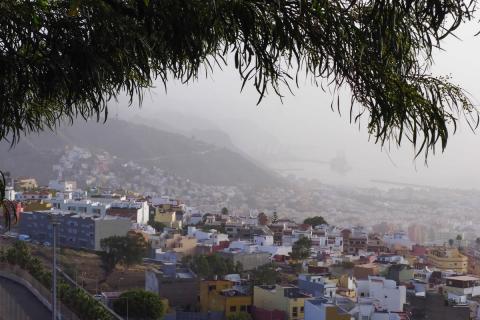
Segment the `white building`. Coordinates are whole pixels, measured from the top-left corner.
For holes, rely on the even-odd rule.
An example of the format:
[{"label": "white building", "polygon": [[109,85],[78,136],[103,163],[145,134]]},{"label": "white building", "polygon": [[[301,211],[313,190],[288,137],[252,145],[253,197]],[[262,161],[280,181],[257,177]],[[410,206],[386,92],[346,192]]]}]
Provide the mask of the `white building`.
[{"label": "white building", "polygon": [[381,255],[376,258],[377,263],[378,262],[383,263],[402,264],[409,264],[409,263],[403,256],[399,255]]},{"label": "white building", "polygon": [[413,242],[409,239],[408,235],[404,232],[394,232],[396,233],[384,235],[383,240],[385,245],[391,248],[397,246],[405,247],[409,249],[410,251],[412,248]]},{"label": "white building", "polygon": [[76,181],[58,180],[50,180],[48,186],[49,189],[51,189],[62,192],[72,192],[76,190],[77,189],[77,185]]},{"label": "white building", "polygon": [[98,202],[86,199],[80,200],[69,199],[65,199],[62,197],[56,197],[49,200],[49,201],[55,209],[77,213],[81,214],[102,216],[100,217],[106,216],[106,210],[110,208],[110,204]]},{"label": "white building", "polygon": [[444,288],[445,292],[449,294],[453,294],[459,296],[464,296],[470,298],[475,297],[480,295],[480,278],[472,276],[451,276],[446,278],[446,284]]},{"label": "white building", "polygon": [[193,226],[189,226],[187,232],[188,236],[197,238],[198,243],[205,244],[214,245],[218,245],[223,241],[228,241],[228,235],[221,233],[214,229],[213,229],[208,232],[201,230],[200,230]]},{"label": "white building", "polygon": [[341,319],[351,319],[347,311],[340,307],[332,303],[325,299],[321,299],[305,300],[304,309],[304,320],[318,320]]},{"label": "white building", "polygon": [[406,286],[398,286],[394,280],[388,280],[383,277],[369,276],[367,280],[357,280],[357,299],[360,304],[372,304],[378,311],[401,312],[404,310],[404,306],[406,302]]},{"label": "white building", "polygon": [[13,187],[9,186],[7,186],[5,190],[5,199],[11,201],[15,200],[16,198],[16,193]]},{"label": "white building", "polygon": [[122,201],[118,202],[112,202],[109,209],[108,207],[107,214],[109,215],[129,217],[136,222],[140,224],[147,224],[149,219],[149,206],[147,201]]},{"label": "white building", "polygon": [[263,246],[268,246],[273,245],[274,241],[273,240],[273,236],[269,235],[257,235],[255,236],[254,237],[254,242],[256,245]]}]

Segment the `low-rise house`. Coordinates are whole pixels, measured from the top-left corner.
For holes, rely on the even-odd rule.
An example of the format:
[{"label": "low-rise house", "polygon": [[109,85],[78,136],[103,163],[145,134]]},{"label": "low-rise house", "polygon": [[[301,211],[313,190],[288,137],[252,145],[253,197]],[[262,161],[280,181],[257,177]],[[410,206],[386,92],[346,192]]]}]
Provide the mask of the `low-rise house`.
[{"label": "low-rise house", "polygon": [[356,295],[359,302],[365,304],[371,303],[375,305],[376,310],[381,310],[391,312],[403,312],[406,301],[406,286],[397,286],[395,281],[386,279],[382,277],[371,276],[366,280],[357,280],[357,290]]},{"label": "low-rise house", "polygon": [[301,290],[297,287],[286,287],[278,285],[273,286],[254,286],[254,307],[271,312],[276,310],[284,313],[286,320],[293,320],[304,319],[304,305],[306,300],[312,299],[312,297],[301,292]]},{"label": "low-rise house", "polygon": [[51,192],[47,190],[43,190],[39,191],[31,191],[17,192],[15,196],[16,200],[21,201],[47,201],[51,199],[52,199],[52,192]]},{"label": "low-rise house", "polygon": [[227,280],[205,280],[200,282],[200,304],[202,312],[215,311],[220,311],[227,317],[243,312],[251,312],[251,308],[253,300],[252,296],[248,290],[241,290],[236,287],[236,282]]},{"label": "low-rise house", "polygon": [[41,200],[39,201],[22,201],[22,207],[23,211],[27,212],[36,211],[41,211],[48,210],[52,209],[52,205],[51,203]]},{"label": "low-rise house", "polygon": [[358,255],[362,252],[366,252],[368,247],[368,238],[366,233],[359,231],[352,232],[350,229],[345,229],[340,232],[343,238],[343,252],[347,254]]},{"label": "low-rise house", "polygon": [[345,310],[324,298],[318,298],[320,299],[305,300],[305,309],[304,320],[351,320],[351,315]]},{"label": "low-rise house", "polygon": [[76,190],[77,189],[77,185],[76,181],[60,180],[50,180],[48,186],[49,189],[55,190],[61,192],[72,192]]},{"label": "low-rise house", "polygon": [[169,301],[169,305],[180,310],[191,311],[195,310],[198,302],[199,280],[195,273],[194,273],[189,269],[178,265],[174,263],[164,263],[159,266],[150,266],[145,272],[145,290],[156,293],[165,298]]},{"label": "low-rise house", "polygon": [[110,207],[110,203],[95,201],[88,199],[66,199],[62,196],[58,196],[49,200],[53,207],[53,208],[57,209],[85,215],[105,216],[107,211]]},{"label": "low-rise house", "polygon": [[337,287],[336,281],[334,281],[325,276],[321,275],[304,274],[300,274],[298,278],[298,285],[299,289],[315,298],[331,298],[335,295]]},{"label": "low-rise house", "polygon": [[446,283],[444,289],[445,293],[449,293],[454,294],[458,296],[465,296],[469,298],[475,297],[480,295],[480,278],[471,276],[452,276],[446,278]]},{"label": "low-rise house", "polygon": [[29,177],[20,177],[14,180],[14,188],[16,191],[20,191],[34,189],[38,188],[38,184],[35,178]]},{"label": "low-rise house", "polygon": [[152,249],[162,249],[162,251],[172,251],[184,255],[192,255],[195,253],[195,249],[197,245],[197,238],[190,236],[184,236],[180,234],[166,231],[159,235],[149,236],[150,246],[151,244]]},{"label": "low-rise house", "polygon": [[368,279],[369,276],[375,276],[379,274],[379,269],[378,265],[373,263],[371,263],[367,264],[355,265],[353,269],[353,276],[357,279]]},{"label": "low-rise house", "polygon": [[411,267],[407,265],[403,264],[396,264],[389,266],[386,277],[388,279],[396,281],[396,283],[401,284],[406,283],[414,279],[414,273],[415,270]]},{"label": "low-rise house", "polygon": [[142,224],[147,224],[149,219],[149,207],[147,201],[122,201],[120,202],[113,202],[110,206],[106,211],[107,215],[124,217],[128,218],[137,223]]}]

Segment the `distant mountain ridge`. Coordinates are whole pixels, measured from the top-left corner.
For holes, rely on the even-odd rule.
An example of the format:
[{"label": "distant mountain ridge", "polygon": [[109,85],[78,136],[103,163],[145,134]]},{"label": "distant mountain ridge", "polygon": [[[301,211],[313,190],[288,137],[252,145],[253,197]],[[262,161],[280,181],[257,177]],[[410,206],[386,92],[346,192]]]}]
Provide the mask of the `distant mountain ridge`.
[{"label": "distant mountain ridge", "polygon": [[77,121],[73,126],[61,126],[55,133],[49,132],[43,132],[38,135],[32,134],[23,138],[17,146],[9,151],[9,143],[0,144],[0,168],[10,171],[14,176],[25,175],[37,176],[42,184],[55,177],[53,166],[57,161],[59,152],[68,146],[77,146],[95,152],[105,151],[125,162],[134,161],[146,167],[157,167],[199,183],[213,185],[266,187],[286,183],[280,176],[256,164],[244,156],[229,149],[212,145],[174,133],[168,132],[121,120],[110,119],[105,124],[92,121],[88,122]]}]

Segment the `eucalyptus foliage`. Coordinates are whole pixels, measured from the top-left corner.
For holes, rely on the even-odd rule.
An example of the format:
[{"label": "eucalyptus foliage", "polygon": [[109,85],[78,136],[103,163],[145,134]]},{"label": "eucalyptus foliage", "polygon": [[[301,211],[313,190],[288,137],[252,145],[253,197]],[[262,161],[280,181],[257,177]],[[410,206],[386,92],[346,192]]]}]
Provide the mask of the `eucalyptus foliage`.
[{"label": "eucalyptus foliage", "polygon": [[108,115],[107,103],[126,92],[132,102],[135,97],[141,101],[145,90],[158,80],[165,84],[174,79],[186,84],[204,75],[209,76],[217,66],[221,68],[229,62],[233,63],[242,80],[241,87],[252,83],[258,93],[259,102],[270,92],[280,96],[305,77],[323,88],[331,88],[333,95],[331,107],[340,109],[339,89],[352,93],[348,104],[351,122],[358,122],[363,114],[369,132],[374,140],[382,145],[391,143],[400,145],[404,138],[414,145],[418,154],[434,151],[437,145],[443,150],[460,117],[465,117],[469,125],[477,127],[478,115],[467,94],[445,77],[431,75],[432,51],[464,22],[473,19],[477,1],[441,0],[140,0],[15,0],[0,2],[0,139],[15,144],[22,134],[55,128],[60,122],[78,118],[104,120]]}]

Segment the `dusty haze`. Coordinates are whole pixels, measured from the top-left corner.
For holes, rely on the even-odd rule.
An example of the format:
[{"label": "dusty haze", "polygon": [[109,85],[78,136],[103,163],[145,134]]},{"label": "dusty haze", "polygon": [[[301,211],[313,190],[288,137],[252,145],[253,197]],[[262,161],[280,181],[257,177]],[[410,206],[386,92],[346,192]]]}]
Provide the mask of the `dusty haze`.
[{"label": "dusty haze", "polygon": [[[126,100],[122,100],[110,109],[110,115],[137,121],[158,122],[160,127],[193,136],[199,131],[215,136],[222,132],[228,134],[234,146],[279,172],[318,179],[326,183],[347,185],[372,186],[372,180],[381,180],[456,188],[479,188],[480,166],[480,136],[472,133],[466,125],[462,125],[456,135],[450,138],[447,150],[430,156],[426,167],[423,156],[415,160],[413,147],[405,143],[402,147],[382,148],[370,141],[365,127],[366,117],[360,126],[348,123],[349,96],[344,95],[342,116],[330,109],[331,94],[311,85],[308,80],[301,82],[300,88],[294,90],[295,96],[284,90],[285,96],[282,103],[278,97],[271,94],[257,107],[258,94],[247,84],[246,89],[240,94],[241,81],[232,66],[223,71],[218,70],[208,79],[202,78],[188,86],[170,81],[167,94],[160,83],[146,95],[142,108],[125,108]],[[435,75],[452,75],[452,81],[461,85],[473,96],[474,102],[478,104],[478,73],[480,62],[477,55],[480,50],[480,39],[475,36],[477,24],[468,24],[456,33],[462,40],[451,39],[444,44],[445,51],[436,53]]]}]

